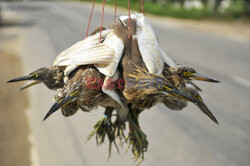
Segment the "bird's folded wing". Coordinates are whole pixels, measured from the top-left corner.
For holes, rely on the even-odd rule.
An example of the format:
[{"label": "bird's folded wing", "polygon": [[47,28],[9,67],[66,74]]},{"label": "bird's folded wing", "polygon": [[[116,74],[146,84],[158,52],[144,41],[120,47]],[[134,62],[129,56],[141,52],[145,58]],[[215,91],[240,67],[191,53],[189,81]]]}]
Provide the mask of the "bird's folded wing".
[{"label": "bird's folded wing", "polygon": [[177,65],[173,59],[172,59],[160,48],[161,55],[165,63],[170,67],[176,67]]},{"label": "bird's folded wing", "polygon": [[[106,46],[102,44],[99,44],[99,40],[100,32],[96,34],[88,37],[82,41],[78,42],[69,48],[67,49],[57,56],[54,62],[54,65],[62,66],[73,65],[74,63],[81,64],[101,64],[105,63],[105,64],[109,63],[112,58],[111,53],[113,51]],[[102,32],[102,39],[106,38],[106,36],[110,33],[111,29],[109,29]],[[86,60],[84,62],[83,58],[84,59]],[[90,55],[93,54],[94,52],[94,55]],[[98,53],[102,52],[101,53],[101,54]],[[96,55],[100,54],[99,55],[99,56]]]},{"label": "bird's folded wing", "polygon": [[98,44],[88,48],[89,49],[80,50],[58,60],[56,64],[55,65],[61,66],[78,65],[97,64],[102,64],[108,65],[112,60],[114,56],[114,50],[105,44],[103,43],[99,43],[101,44]]},{"label": "bird's folded wing", "polygon": [[137,16],[136,21],[137,19],[137,30],[138,44],[140,52],[142,56],[142,58],[149,72],[155,74],[161,74],[164,66],[164,64],[160,50],[157,38],[155,33],[151,25],[143,15],[137,13],[136,16]]},{"label": "bird's folded wing", "polygon": [[100,65],[96,65],[97,69],[103,74],[108,77],[112,77],[116,71],[121,58],[123,53],[124,47],[123,41],[116,35],[112,32],[106,37],[106,38],[103,43],[103,44],[107,44],[106,45],[114,50],[114,56],[111,62],[106,66]]}]

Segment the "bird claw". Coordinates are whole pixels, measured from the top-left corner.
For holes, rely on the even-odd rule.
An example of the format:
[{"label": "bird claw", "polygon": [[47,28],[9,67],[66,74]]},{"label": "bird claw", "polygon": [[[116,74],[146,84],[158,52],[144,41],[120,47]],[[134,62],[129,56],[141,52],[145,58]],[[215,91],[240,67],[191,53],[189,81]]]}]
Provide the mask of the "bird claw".
[{"label": "bird claw", "polygon": [[129,143],[128,149],[131,145],[132,147],[131,149],[136,161],[138,161],[139,157],[141,159],[138,164],[144,160],[144,152],[146,152],[147,151],[148,143],[146,136],[142,130],[140,129],[139,125],[136,124],[132,119],[133,118],[129,118],[129,121],[130,131],[127,139]]},{"label": "bird claw", "polygon": [[93,130],[90,135],[89,135],[87,140],[90,140],[95,134],[97,146],[98,145],[100,145],[104,143],[105,141],[105,137],[107,137],[109,141],[109,154],[108,158],[112,157],[111,156],[112,144],[114,144],[116,148],[118,153],[119,153],[119,148],[116,142],[116,138],[120,138],[119,139],[122,146],[122,142],[124,142],[125,138],[126,138],[124,132],[125,128],[125,124],[120,123],[117,121],[113,122],[111,121],[111,117],[112,115],[109,116],[105,115],[104,118],[103,118],[96,123]]}]

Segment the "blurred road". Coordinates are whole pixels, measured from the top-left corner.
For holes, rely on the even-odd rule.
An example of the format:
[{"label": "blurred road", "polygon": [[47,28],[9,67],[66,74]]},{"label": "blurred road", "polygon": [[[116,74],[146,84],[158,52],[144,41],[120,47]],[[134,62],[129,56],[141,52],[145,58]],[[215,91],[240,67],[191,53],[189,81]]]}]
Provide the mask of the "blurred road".
[{"label": "blurred road", "polygon": [[[249,112],[250,104],[250,43],[221,35],[208,34],[181,27],[170,23],[157,20],[151,20],[159,37],[161,47],[174,59],[179,63],[183,63],[195,67],[197,70],[221,81],[220,84],[197,83],[203,90],[203,98],[221,124],[217,126],[192,104],[180,112],[174,112],[169,110],[162,105],[158,105],[150,110],[144,112],[141,117],[141,125],[148,137],[150,144],[142,166],[167,166],[248,166],[250,162],[250,116]],[[94,138],[91,142],[86,142],[86,138],[95,123],[102,115],[103,109],[89,113],[78,112],[74,117],[64,118],[59,111],[43,123],[42,119],[52,104],[53,91],[49,91],[42,85],[28,89],[30,104],[28,111],[29,122],[33,146],[31,158],[34,166],[53,166],[57,165],[64,166],[74,165],[97,166],[135,165],[129,152],[125,154],[126,146],[119,156],[114,149],[110,162],[107,159],[107,151],[108,145],[96,147]],[[88,19],[92,5],[83,3],[28,2],[18,3],[3,3],[3,14],[13,13],[17,19],[17,29],[22,34],[23,40],[21,55],[24,63],[26,74],[40,67],[52,65],[54,58],[63,50],[77,41],[82,40],[85,34]],[[100,25],[100,6],[97,6],[92,19],[91,29]],[[105,12],[104,23],[108,24],[113,21],[113,12],[108,8]]]}]

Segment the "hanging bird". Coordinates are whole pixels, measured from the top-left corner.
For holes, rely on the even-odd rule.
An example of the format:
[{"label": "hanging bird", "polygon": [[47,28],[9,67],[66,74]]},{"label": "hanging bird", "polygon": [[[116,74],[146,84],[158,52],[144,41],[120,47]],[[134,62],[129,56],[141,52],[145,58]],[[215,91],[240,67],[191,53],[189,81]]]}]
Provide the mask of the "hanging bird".
[{"label": "hanging bird", "polygon": [[[130,144],[132,144],[132,151],[136,159],[141,157],[143,160],[144,153],[147,149],[148,143],[146,136],[140,128],[140,126],[138,118],[140,113],[144,110],[150,108],[159,102],[162,102],[163,97],[167,96],[176,100],[180,100],[197,101],[193,98],[178,90],[165,79],[164,82],[162,80],[163,85],[168,89],[164,92],[157,87],[153,87],[158,84],[156,84],[153,77],[144,77],[149,74],[148,69],[143,60],[136,35],[137,27],[137,22],[135,19],[131,19],[131,29],[133,37],[129,39],[124,50],[123,57],[121,61],[121,66],[122,76],[125,82],[124,88],[122,92],[126,100],[129,110],[128,118],[129,126],[130,131],[128,139]],[[128,34],[128,20],[124,20],[122,28],[126,29]],[[140,74],[142,70],[146,70],[144,74]],[[161,59],[161,57],[158,58]]]},{"label": "hanging bird", "polygon": [[[50,89],[55,90],[63,87],[65,78],[64,72],[69,73],[70,67],[69,68],[66,64],[61,66],[55,65],[53,66],[48,68],[46,67],[42,67],[26,76],[24,76],[9,80],[8,82],[12,82],[25,81],[29,80],[29,82],[20,88],[20,90],[25,89],[29,87],[42,82]],[[87,48],[93,46],[99,42],[95,42],[97,35],[95,34],[99,33],[100,29],[101,28],[97,28],[91,33],[90,37],[89,37],[85,40],[78,42],[69,48],[64,51],[56,58],[55,63],[56,63],[59,58],[59,57],[70,56],[84,56],[85,60],[84,59],[83,65],[86,64],[99,64],[106,65],[111,62],[113,56],[108,54],[104,55],[99,54],[101,55],[95,57],[85,56],[86,54],[81,55],[81,51],[83,51],[87,46]],[[106,33],[106,31],[103,34],[103,38],[105,37]],[[103,31],[107,29],[103,26]],[[71,66],[71,70],[73,70],[77,67],[73,68]],[[65,71],[66,66],[67,70]],[[66,62],[66,59],[62,59],[65,60]]]},{"label": "hanging bird", "polygon": [[[68,106],[68,104],[76,101],[77,105],[84,111],[88,112],[92,110],[98,106],[109,107],[114,107],[117,111],[119,121],[124,122],[127,114],[123,107],[109,96],[102,92],[102,89],[101,89],[105,76],[98,71],[94,66],[90,65],[86,65],[84,66],[80,66],[71,73],[68,81],[64,88],[59,90],[56,97],[56,101],[46,115],[44,119],[45,120],[53,113],[62,107]],[[75,113],[75,107],[72,112]]]},{"label": "hanging bird", "polygon": [[[191,81],[195,79],[212,82],[217,82],[216,80],[201,76],[194,69],[176,65],[176,64],[159,46],[156,35],[152,27],[143,14],[137,13],[130,16],[130,10],[129,15],[120,17],[119,21],[107,28],[103,28],[103,11],[102,14],[102,21],[100,29],[96,30],[88,37],[62,52],[55,60],[53,68],[57,68],[57,73],[47,68],[43,69],[41,73],[36,71],[27,76],[11,80],[10,82],[25,80],[33,80],[22,88],[23,89],[40,82],[44,82],[50,89],[58,89],[55,97],[56,101],[44,118],[45,121],[52,114],[60,108],[64,116],[70,116],[76,113],[79,108],[83,111],[89,112],[99,105],[106,108],[104,117],[95,125],[94,130],[90,136],[96,135],[98,144],[102,144],[106,135],[110,142],[110,149],[113,142],[116,146],[115,139],[123,135],[125,122],[128,121],[129,125],[129,134],[127,139],[132,146],[132,151],[136,158],[144,157],[144,153],[147,149],[148,143],[146,136],[140,128],[139,119],[139,114],[146,109],[150,108],[159,102],[163,103],[169,108],[173,110],[180,110],[186,107],[188,101],[196,105],[215,122],[219,123],[203,101],[197,90],[202,90]],[[113,84],[123,77],[125,84],[120,87],[117,90]],[[115,109],[118,115],[115,123],[111,121],[111,116]],[[52,74],[46,77],[42,76]]]},{"label": "hanging bird", "polygon": [[[100,72],[106,76],[103,84],[102,91],[111,97],[116,101],[122,105],[119,95],[114,91],[104,87],[109,83],[110,80],[116,81],[117,77],[116,73],[118,65],[122,56],[124,47],[124,43],[126,43],[127,37],[123,35],[123,31],[122,33],[117,26],[120,23],[117,23],[112,25],[101,33],[103,37],[99,44],[99,38],[100,32],[94,35],[90,36],[86,38],[80,43],[73,47],[73,53],[71,49],[67,50],[63,52],[55,59],[54,65],[63,66],[67,66],[64,73],[66,77],[76,68],[81,65],[91,64],[95,64],[95,66]],[[108,63],[95,63],[96,59],[100,60],[100,56],[104,56],[112,57],[112,60],[108,59]]]},{"label": "hanging bird", "polygon": [[24,76],[9,80],[8,82],[12,82],[25,81],[29,80],[29,82],[20,88],[20,90],[24,89],[36,84],[44,82],[43,83],[50,89],[55,90],[64,86],[64,81],[63,83],[64,77],[64,67],[54,66],[53,66],[49,68],[44,67],[37,70],[33,72],[26,76]]}]

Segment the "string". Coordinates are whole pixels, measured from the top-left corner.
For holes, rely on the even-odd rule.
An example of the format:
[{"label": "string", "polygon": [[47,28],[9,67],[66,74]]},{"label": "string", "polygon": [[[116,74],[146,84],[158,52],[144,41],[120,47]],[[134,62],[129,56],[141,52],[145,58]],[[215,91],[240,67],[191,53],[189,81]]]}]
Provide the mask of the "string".
[{"label": "string", "polygon": [[99,43],[101,43],[101,37],[103,26],[103,22],[104,10],[105,4],[105,0],[103,0],[103,5],[102,10],[101,21],[100,34]]},{"label": "string", "polygon": [[116,14],[117,4],[117,0],[115,0],[115,8],[114,19],[114,23],[116,23]]},{"label": "string", "polygon": [[141,10],[141,6],[139,0],[137,0],[140,13],[143,12]]},{"label": "string", "polygon": [[130,0],[128,0],[128,9],[129,23],[129,33],[128,37],[129,39],[132,35],[131,27],[131,23],[130,10]]},{"label": "string", "polygon": [[142,8],[143,14],[145,17],[144,9],[144,5],[143,0],[141,0]]},{"label": "string", "polygon": [[95,0],[93,0],[93,1],[90,17],[89,15],[88,27],[87,28],[86,37],[88,37],[88,34],[91,20],[94,8],[95,4]]}]

